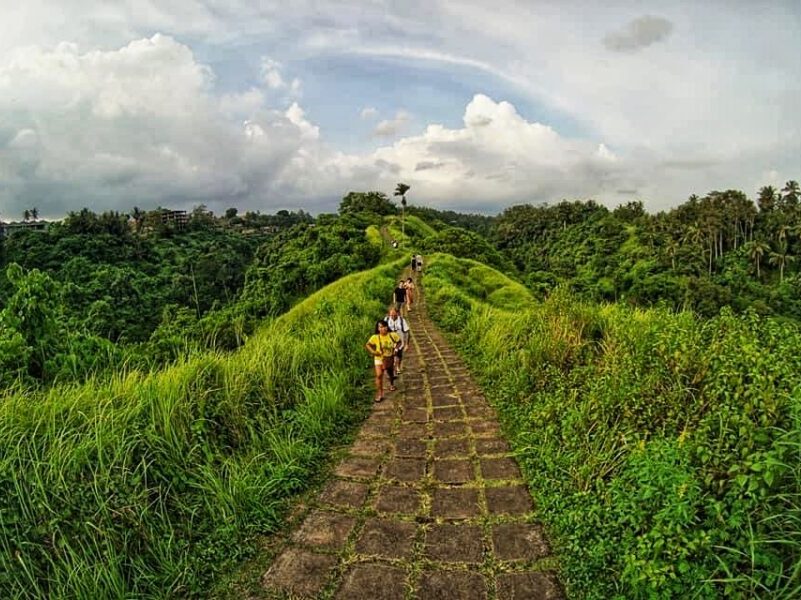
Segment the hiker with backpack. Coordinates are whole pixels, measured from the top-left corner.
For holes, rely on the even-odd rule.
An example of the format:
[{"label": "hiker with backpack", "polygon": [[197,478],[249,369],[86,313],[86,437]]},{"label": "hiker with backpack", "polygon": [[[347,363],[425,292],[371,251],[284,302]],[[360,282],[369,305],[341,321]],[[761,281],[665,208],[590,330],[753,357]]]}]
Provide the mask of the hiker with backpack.
[{"label": "hiker with backpack", "polygon": [[402,363],[404,350],[408,349],[410,331],[408,323],[404,317],[400,316],[398,312],[395,308],[391,308],[385,320],[386,320],[390,331],[400,336],[401,342],[400,347],[395,350],[395,358],[394,371],[396,375],[400,375],[402,371]]},{"label": "hiker with backpack", "polygon": [[364,346],[373,357],[376,389],[375,402],[380,402],[384,400],[383,378],[385,372],[389,378],[390,384],[389,391],[396,391],[394,366],[396,350],[403,345],[399,334],[390,331],[386,320],[376,321],[375,332]]}]

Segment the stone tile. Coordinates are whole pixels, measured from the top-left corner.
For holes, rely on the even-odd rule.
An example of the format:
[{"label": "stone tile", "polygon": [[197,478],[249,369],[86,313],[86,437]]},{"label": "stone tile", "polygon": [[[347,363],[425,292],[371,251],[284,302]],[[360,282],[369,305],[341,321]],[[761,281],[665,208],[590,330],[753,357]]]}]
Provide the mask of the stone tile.
[{"label": "stone tile", "polygon": [[380,461],[374,458],[356,457],[348,457],[339,464],[335,471],[336,475],[343,477],[347,477],[368,479],[376,475],[380,466]]},{"label": "stone tile", "polygon": [[474,418],[491,419],[496,419],[496,412],[486,404],[465,404],[465,411],[468,417]]},{"label": "stone tile", "polygon": [[433,419],[439,421],[445,421],[462,419],[465,417],[460,406],[449,406],[447,407],[435,407],[433,411]]},{"label": "stone tile", "polygon": [[436,441],[434,447],[434,457],[436,458],[455,457],[453,456],[468,457],[470,453],[470,449],[468,440],[463,438],[449,438]]},{"label": "stone tile", "polygon": [[407,389],[402,404],[404,410],[421,409],[427,409],[428,401],[422,390],[418,392],[411,392]]},{"label": "stone tile", "polygon": [[444,562],[482,563],[483,551],[482,530],[479,526],[464,524],[435,524],[426,532],[425,545],[425,554],[433,560]]},{"label": "stone tile", "polygon": [[448,488],[439,488],[434,490],[432,500],[432,515],[446,519],[465,519],[478,516],[480,513],[480,508],[478,502],[478,489],[456,488],[457,489]]},{"label": "stone tile", "polygon": [[263,586],[269,590],[276,590],[289,594],[306,598],[315,598],[324,587],[331,571],[336,564],[337,560],[334,556],[317,554],[293,548],[288,548],[274,562],[262,579]]},{"label": "stone tile", "polygon": [[491,514],[499,514],[520,515],[528,513],[533,510],[533,503],[530,495],[527,489],[523,486],[505,486],[494,488],[486,488],[485,491],[488,509]]},{"label": "stone tile", "polygon": [[396,443],[395,448],[395,455],[401,457],[425,458],[427,454],[427,444],[424,440],[407,438],[399,438]]},{"label": "stone tile", "polygon": [[473,389],[466,388],[461,391],[461,396],[462,400],[465,405],[480,406],[488,406],[486,399],[481,393]]},{"label": "stone tile", "polygon": [[453,384],[448,380],[441,380],[443,381],[429,382],[429,385],[431,389],[433,394],[434,391],[451,390],[453,389]]},{"label": "stone tile", "polygon": [[325,488],[321,493],[319,497],[320,502],[337,506],[348,507],[357,509],[362,506],[366,498],[369,488],[367,484],[355,482],[335,479],[327,484]]},{"label": "stone tile", "polygon": [[471,428],[474,435],[483,437],[488,436],[496,436],[500,435],[501,431],[499,424],[491,420],[484,420],[478,421],[471,422]]},{"label": "stone tile", "polygon": [[376,510],[385,513],[396,513],[412,515],[416,515],[420,509],[421,503],[420,492],[412,488],[400,486],[395,484],[388,484],[381,487],[376,504]]},{"label": "stone tile", "polygon": [[350,452],[355,455],[361,455],[375,457],[383,454],[389,446],[390,442],[387,438],[366,438],[359,437],[350,448]]},{"label": "stone tile", "polygon": [[510,451],[510,447],[506,441],[498,438],[476,438],[475,441],[476,452],[480,455],[489,455],[506,453]]},{"label": "stone tile", "polygon": [[422,479],[425,475],[425,468],[426,460],[417,458],[396,458],[389,463],[386,470],[386,476],[399,481],[410,482],[416,482]]},{"label": "stone tile", "polygon": [[500,560],[508,561],[517,560],[535,561],[548,555],[550,551],[541,526],[536,524],[520,523],[507,523],[494,526],[492,530],[492,537],[495,556]]},{"label": "stone tile", "polygon": [[487,596],[486,584],[484,579],[480,574],[467,571],[431,571],[422,574],[418,595],[421,600],[485,600]]},{"label": "stone tile", "polygon": [[439,375],[435,375],[429,374],[428,380],[430,385],[433,387],[440,384],[444,384],[451,385],[451,380],[449,375],[445,374]]},{"label": "stone tile", "polygon": [[356,523],[356,519],[347,515],[331,512],[315,511],[308,516],[300,528],[293,534],[292,539],[296,542],[304,545],[334,550],[338,550],[343,548],[349,534]]},{"label": "stone tile", "polygon": [[442,460],[434,462],[434,469],[433,471],[435,479],[443,483],[449,483],[456,484],[468,482],[474,479],[474,469],[472,463],[468,460]]},{"label": "stone tile", "polygon": [[360,436],[369,437],[382,437],[390,435],[392,432],[392,422],[387,420],[385,421],[374,421],[365,423],[360,430]]},{"label": "stone tile", "polygon": [[428,413],[427,409],[423,408],[411,408],[406,410],[403,414],[402,420],[405,422],[424,423],[428,422]]},{"label": "stone tile", "polygon": [[526,573],[508,573],[497,575],[497,600],[562,600],[564,597],[554,575],[549,572],[530,572]]},{"label": "stone tile", "polygon": [[360,536],[356,543],[355,549],[357,553],[385,558],[405,558],[411,556],[416,524],[388,519],[368,519]]},{"label": "stone tile", "polygon": [[519,479],[521,476],[519,467],[514,459],[505,457],[499,458],[481,458],[480,462],[483,479]]},{"label": "stone tile", "polygon": [[458,405],[459,403],[459,398],[453,393],[449,393],[444,390],[440,390],[435,393],[432,393],[432,405],[435,407],[440,407]]},{"label": "stone tile", "polygon": [[446,422],[434,422],[434,436],[438,438],[462,436],[467,435],[466,423],[459,421],[450,421]]},{"label": "stone tile", "polygon": [[379,598],[389,600],[403,600],[405,596],[405,587],[406,573],[403,569],[375,564],[359,565],[351,567],[344,577],[342,586],[335,595],[335,600],[375,600]]},{"label": "stone tile", "polygon": [[406,424],[399,429],[398,435],[402,438],[412,438],[419,439],[428,437],[427,429],[425,424]]}]

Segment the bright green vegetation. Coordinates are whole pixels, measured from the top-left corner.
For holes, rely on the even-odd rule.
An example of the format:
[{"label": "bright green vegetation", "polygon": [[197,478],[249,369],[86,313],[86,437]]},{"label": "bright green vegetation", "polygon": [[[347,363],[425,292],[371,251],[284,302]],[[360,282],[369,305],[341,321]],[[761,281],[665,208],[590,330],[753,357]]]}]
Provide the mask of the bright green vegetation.
[{"label": "bright green vegetation", "polygon": [[170,597],[202,594],[214,576],[253,552],[253,536],[279,528],[287,503],[320,470],[332,442],[340,442],[369,400],[368,356],[361,350],[364,340],[383,311],[401,264],[395,263],[343,278],[313,295],[255,333],[241,349],[232,353],[195,352],[165,369],[148,373],[122,369],[111,377],[90,379],[81,384],[58,385],[27,393],[9,392],[0,402],[0,596],[51,598]]},{"label": "bright green vegetation", "polygon": [[691,196],[686,203],[659,214],[646,214],[641,202],[632,202],[610,210],[594,202],[564,202],[551,206],[522,205],[509,208],[493,223],[491,235],[499,250],[512,260],[528,286],[542,295],[562,284],[587,300],[619,301],[638,306],[667,305],[676,309],[689,309],[706,317],[716,316],[725,305],[740,313],[751,307],[758,312],[801,320],[801,197],[797,181],[789,181],[781,192],[769,186],[761,188],[755,204],[740,190],[714,191],[703,197]]},{"label": "bright green vegetation", "polygon": [[432,316],[446,330],[499,411],[561,561],[561,572],[571,598],[798,598],[801,594],[801,348],[801,332],[796,325],[747,313],[738,316],[727,310],[706,321],[688,312],[586,303],[559,289],[541,303],[515,282],[473,262],[438,255],[429,261],[424,283]]},{"label": "bright green vegetation", "polygon": [[[206,213],[191,218],[185,230],[161,229],[137,231],[129,226],[125,216],[81,211],[46,232],[24,232],[1,242],[0,254],[0,391],[12,385],[31,386],[82,379],[89,375],[135,366],[146,370],[158,368],[189,353],[207,350],[231,350],[241,346],[263,318],[277,316],[315,291],[345,275],[377,265],[381,250],[365,243],[365,221],[352,216],[332,217],[313,225],[305,213],[293,218],[294,213],[257,217],[249,213],[210,225]],[[265,232],[244,234],[236,225],[257,225],[266,219]]]}]

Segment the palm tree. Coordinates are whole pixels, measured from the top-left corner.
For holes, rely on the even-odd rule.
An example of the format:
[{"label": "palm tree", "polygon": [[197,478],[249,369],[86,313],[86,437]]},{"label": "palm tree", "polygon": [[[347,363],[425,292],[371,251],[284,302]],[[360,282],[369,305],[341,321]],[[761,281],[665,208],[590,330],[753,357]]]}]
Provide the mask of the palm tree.
[{"label": "palm tree", "polygon": [[25,223],[26,222],[28,222],[30,220],[31,214],[29,210],[27,209],[25,209],[23,215]]},{"label": "palm tree", "polygon": [[801,187],[797,181],[793,180],[788,180],[782,190],[786,204],[793,207],[797,205],[799,200],[799,196],[801,196]]},{"label": "palm tree", "polygon": [[405,197],[405,194],[410,190],[410,186],[404,183],[398,183],[394,192],[394,196],[401,196],[402,214],[402,240],[405,236],[405,208],[407,204]]},{"label": "palm tree", "polygon": [[780,283],[783,283],[783,275],[786,265],[794,261],[796,258],[788,253],[788,249],[786,244],[782,244],[775,252],[770,252],[769,259],[770,264],[779,266],[780,270]]},{"label": "palm tree", "polygon": [[751,242],[750,241],[748,250],[750,258],[755,262],[757,273],[757,278],[760,278],[760,262],[763,255],[770,250],[770,246],[762,240],[755,240]]},{"label": "palm tree", "polygon": [[773,210],[776,204],[777,190],[772,186],[764,186],[759,190],[758,195],[757,202],[760,212],[764,212]]},{"label": "palm tree", "polygon": [[38,209],[35,207],[33,207],[30,212],[31,217],[35,222],[38,218]]}]

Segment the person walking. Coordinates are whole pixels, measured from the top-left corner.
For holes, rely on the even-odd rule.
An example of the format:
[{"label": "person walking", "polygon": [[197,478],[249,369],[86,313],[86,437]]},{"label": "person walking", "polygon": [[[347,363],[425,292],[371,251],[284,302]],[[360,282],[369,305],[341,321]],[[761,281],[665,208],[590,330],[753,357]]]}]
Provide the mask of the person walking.
[{"label": "person walking", "polygon": [[412,311],[414,296],[415,285],[412,278],[408,277],[404,285],[406,293],[407,313]]},{"label": "person walking", "polygon": [[379,402],[384,400],[383,377],[386,372],[390,382],[389,391],[396,391],[394,370],[395,352],[402,343],[399,334],[389,331],[387,320],[378,320],[375,326],[375,332],[364,346],[373,357],[374,361],[375,380],[376,390],[374,401]]},{"label": "person walking", "polygon": [[417,265],[417,255],[412,255],[411,262],[411,270],[413,274],[416,271]]},{"label": "person walking", "polygon": [[394,305],[398,312],[402,314],[403,310],[406,300],[406,290],[403,279],[401,280],[396,287],[393,292],[393,301]]},{"label": "person walking", "polygon": [[417,271],[418,273],[422,273],[423,265],[423,258],[422,256],[418,254],[415,258],[416,265]]},{"label": "person walking", "polygon": [[408,349],[410,332],[409,326],[407,320],[399,314],[395,308],[391,308],[385,320],[386,320],[390,331],[400,336],[401,343],[399,348],[395,352],[395,374],[399,376],[402,372],[402,363],[404,350]]}]

